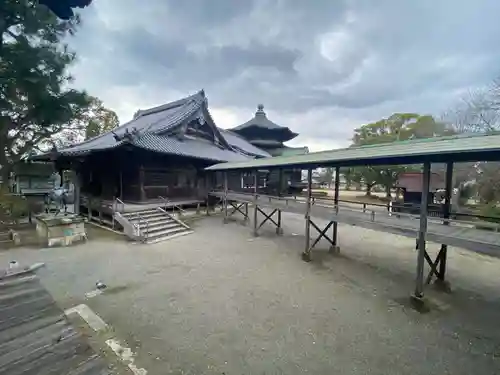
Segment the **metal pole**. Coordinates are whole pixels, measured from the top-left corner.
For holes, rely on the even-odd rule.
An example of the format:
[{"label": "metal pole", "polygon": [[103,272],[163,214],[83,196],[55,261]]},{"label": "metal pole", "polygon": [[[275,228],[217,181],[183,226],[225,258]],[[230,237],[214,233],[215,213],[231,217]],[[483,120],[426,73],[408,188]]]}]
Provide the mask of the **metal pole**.
[{"label": "metal pole", "polygon": [[253,235],[256,236],[258,235],[257,230],[257,219],[258,209],[257,205],[258,193],[257,195],[258,189],[258,172],[256,169],[253,174],[254,192],[254,205],[253,226]]},{"label": "metal pole", "polygon": [[[452,182],[453,174],[453,162],[448,162],[446,165],[446,171],[445,194],[445,201],[443,209],[443,213],[444,225],[449,225],[449,221],[451,208]],[[446,264],[447,258],[447,245],[442,243],[441,248],[441,257],[439,265],[438,281],[445,281]]]},{"label": "metal pole", "polygon": [[224,185],[224,197],[223,201],[224,211],[224,223],[227,223],[228,221],[228,206],[227,202],[228,190],[228,186],[227,171],[224,171],[223,173]]},{"label": "metal pole", "polygon": [[306,207],[305,220],[306,218],[305,227],[305,249],[302,255],[303,260],[310,261],[311,259],[310,251],[311,253],[310,244],[310,211],[311,207],[312,187],[312,169],[308,169],[307,180],[307,192]]},{"label": "metal pole", "polygon": [[[338,210],[338,207],[339,202],[340,174],[340,167],[337,166],[335,169],[334,196],[334,200],[335,210],[338,215],[339,208]],[[330,250],[331,251],[338,252],[339,250],[338,243],[338,223],[336,220],[333,224],[333,235],[332,239],[333,245]]]},{"label": "metal pole", "polygon": [[423,297],[424,277],[424,267],[426,247],[427,218],[430,177],[430,171],[431,167],[430,162],[424,162],[423,174],[421,203],[420,210],[420,224],[418,242],[417,272],[415,292],[415,297],[419,298]]}]

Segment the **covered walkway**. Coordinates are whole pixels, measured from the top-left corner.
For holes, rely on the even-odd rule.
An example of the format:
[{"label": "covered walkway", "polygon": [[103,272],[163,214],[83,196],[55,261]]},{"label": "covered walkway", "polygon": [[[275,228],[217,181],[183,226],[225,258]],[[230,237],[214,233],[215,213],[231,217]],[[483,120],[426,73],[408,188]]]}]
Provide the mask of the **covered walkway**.
[{"label": "covered walkway", "polygon": [[[239,212],[248,220],[248,204],[253,205],[253,234],[257,235],[258,228],[265,222],[272,222],[277,228],[276,233],[281,234],[281,211],[290,212],[304,215],[306,240],[302,257],[305,261],[310,261],[312,249],[322,237],[330,241],[332,253],[339,252],[337,227],[339,222],[416,238],[417,256],[416,283],[413,295],[415,301],[420,301],[424,294],[424,286],[436,275],[436,283],[448,291],[450,287],[445,280],[448,245],[460,246],[476,252],[496,256],[500,253],[500,234],[497,227],[493,224],[489,231],[475,229],[474,223],[450,219],[450,205],[452,188],[453,166],[455,162],[492,161],[500,161],[500,135],[481,135],[477,136],[455,136],[398,142],[378,145],[357,147],[293,156],[287,156],[232,163],[223,163],[211,166],[206,170],[224,173],[224,190],[211,193],[223,199],[224,221],[232,214]],[[436,220],[428,218],[428,195],[423,193],[420,205],[420,215],[416,216],[401,214],[382,214],[372,211],[368,213],[342,208],[339,202],[339,185],[340,167],[368,165],[388,165],[423,164],[422,191],[429,191],[431,163],[446,163],[446,192],[442,219]],[[308,170],[308,179],[306,199],[301,203],[278,196],[265,196],[257,194],[257,171],[264,168],[270,170],[282,170],[286,168],[300,168]],[[312,193],[312,170],[319,167],[335,167],[335,194],[332,206],[313,204]],[[254,172],[254,194],[242,194],[228,190],[227,175],[236,171],[243,173]],[[426,250],[427,240],[442,243],[441,248],[436,258],[432,259]],[[330,222],[323,229],[314,223],[313,217],[326,219]],[[311,226],[320,234],[314,241],[311,237]],[[425,262],[429,263],[431,271],[429,275],[424,275]],[[271,213],[264,212],[260,207],[268,207],[272,209]],[[257,218],[259,213],[265,217],[259,225]],[[229,206],[234,206],[230,213]]]}]

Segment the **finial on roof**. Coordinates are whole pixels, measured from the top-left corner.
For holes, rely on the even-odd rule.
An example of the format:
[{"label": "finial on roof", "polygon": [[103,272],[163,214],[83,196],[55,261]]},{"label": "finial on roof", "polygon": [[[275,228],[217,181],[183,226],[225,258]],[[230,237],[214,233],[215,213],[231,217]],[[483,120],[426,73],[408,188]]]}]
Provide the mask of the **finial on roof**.
[{"label": "finial on roof", "polygon": [[257,115],[265,115],[264,109],[264,105],[263,104],[259,104],[257,108],[256,116]]}]

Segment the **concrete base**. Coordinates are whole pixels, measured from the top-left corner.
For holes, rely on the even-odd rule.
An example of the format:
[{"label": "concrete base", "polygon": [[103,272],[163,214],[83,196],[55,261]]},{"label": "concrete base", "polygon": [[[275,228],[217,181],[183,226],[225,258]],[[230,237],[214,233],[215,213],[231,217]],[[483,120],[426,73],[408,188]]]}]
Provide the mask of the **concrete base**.
[{"label": "concrete base", "polygon": [[85,229],[85,222],[83,218],[76,215],[69,215],[65,216],[59,215],[44,214],[36,217],[36,228],[37,234],[42,243],[46,244],[48,247],[59,246],[68,246],[76,242],[87,240],[87,237]]},{"label": "concrete base", "polygon": [[253,237],[259,237],[259,236],[258,232],[254,232],[252,233]]},{"label": "concrete base", "polygon": [[228,217],[224,217],[223,219],[223,223],[225,224],[229,223],[229,218]]},{"label": "concrete base", "polygon": [[421,313],[427,313],[431,311],[431,305],[427,299],[423,297],[420,297],[415,295],[411,295],[410,298],[410,305],[417,311]]},{"label": "concrete base", "polygon": [[311,260],[311,256],[310,252],[303,252],[301,255],[302,260],[306,262],[310,262]]},{"label": "concrete base", "polygon": [[333,255],[339,254],[340,252],[340,247],[338,246],[331,246],[329,249],[329,253]]},{"label": "concrete base", "polygon": [[436,279],[434,283],[434,288],[439,291],[446,293],[450,293],[452,292],[450,283],[446,280],[444,280]]},{"label": "concrete base", "polygon": [[280,228],[276,228],[276,234],[280,236],[282,236],[284,232],[283,233],[283,228],[279,227]]}]

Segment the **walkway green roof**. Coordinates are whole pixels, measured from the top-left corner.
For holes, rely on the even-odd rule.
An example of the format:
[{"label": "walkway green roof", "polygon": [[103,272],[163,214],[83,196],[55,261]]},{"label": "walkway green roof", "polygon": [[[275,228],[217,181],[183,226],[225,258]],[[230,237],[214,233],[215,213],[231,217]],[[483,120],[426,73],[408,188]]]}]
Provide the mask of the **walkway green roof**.
[{"label": "walkway green roof", "polygon": [[230,162],[213,165],[206,169],[211,171],[224,170],[252,169],[259,168],[300,167],[314,168],[322,166],[341,166],[382,165],[417,164],[427,161],[440,163],[441,162],[500,161],[500,134],[494,135],[462,135],[403,141],[382,144],[348,148],[298,155],[283,156],[238,162]]}]

